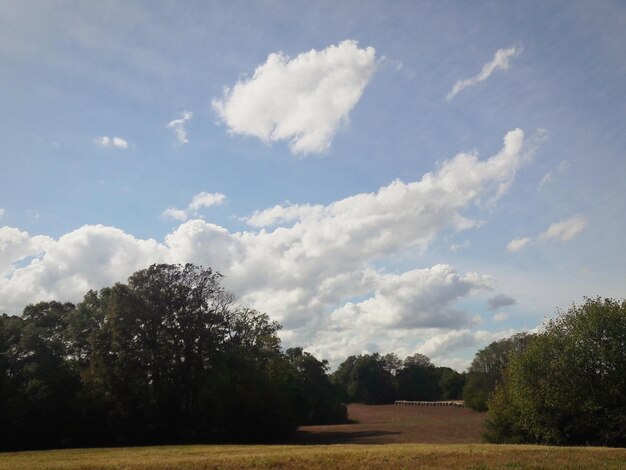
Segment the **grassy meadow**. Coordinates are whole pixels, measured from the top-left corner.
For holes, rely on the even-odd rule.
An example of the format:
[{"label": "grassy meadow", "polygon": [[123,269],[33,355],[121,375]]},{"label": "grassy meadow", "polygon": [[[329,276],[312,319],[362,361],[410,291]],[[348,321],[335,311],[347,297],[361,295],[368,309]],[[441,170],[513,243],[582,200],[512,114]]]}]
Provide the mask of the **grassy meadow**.
[{"label": "grassy meadow", "polygon": [[457,444],[453,445],[423,444],[353,445],[327,445],[305,446],[286,445],[274,446],[174,446],[130,448],[53,450],[0,454],[0,470],[30,469],[35,470],[195,470],[218,469],[318,469],[322,470],[339,469],[351,470],[372,469],[452,468],[473,469],[578,469],[582,468],[607,469],[626,469],[626,449],[552,447],[519,445]]}]

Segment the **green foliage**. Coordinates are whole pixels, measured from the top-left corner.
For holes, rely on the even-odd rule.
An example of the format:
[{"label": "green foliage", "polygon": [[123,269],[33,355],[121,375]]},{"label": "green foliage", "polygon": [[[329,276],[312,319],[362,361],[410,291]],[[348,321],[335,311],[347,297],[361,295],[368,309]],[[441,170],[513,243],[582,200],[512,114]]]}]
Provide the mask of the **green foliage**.
[{"label": "green foliage", "polygon": [[265,314],[235,304],[232,296],[224,290],[218,273],[191,265],[154,265],[132,275],[126,283],[87,293],[79,305],[44,302],[26,307],[22,317],[0,316],[0,448],[7,449],[97,445],[132,445],[152,443],[205,442],[218,440],[249,441],[271,440],[285,437],[301,423],[344,421],[346,413],[329,381],[326,364],[299,349],[283,355],[277,333],[280,327]]},{"label": "green foliage", "polygon": [[573,305],[565,312],[560,312],[557,318],[546,323],[544,332],[539,335],[524,352],[512,360],[504,381],[498,388],[490,404],[487,439],[494,442],[529,442],[553,444],[582,444],[626,446],[626,302],[598,298],[588,299],[582,306]]},{"label": "green foliage", "polygon": [[501,381],[511,359],[526,349],[535,336],[524,333],[520,333],[511,337],[494,342],[477,352],[469,369],[463,391],[463,397],[465,405],[477,411],[486,411],[488,407],[488,401],[497,386]]},{"label": "green foliage", "polygon": [[289,348],[284,355],[289,362],[293,372],[292,377],[296,391],[300,424],[313,425],[337,423],[347,423],[347,408],[341,401],[341,396],[336,385],[331,382],[327,374],[329,367],[327,361],[319,361],[312,355],[299,348]]},{"label": "green foliage", "polygon": [[465,378],[464,374],[460,374],[452,369],[444,367],[435,367],[427,356],[418,353],[401,360],[394,354],[382,355],[376,353],[369,355],[350,356],[341,364],[332,376],[332,380],[342,392],[343,400],[367,404],[381,404],[390,403],[396,400],[445,400],[460,399]]},{"label": "green foliage", "polygon": [[395,391],[394,378],[390,370],[390,363],[378,353],[369,355],[351,356],[344,361],[333,375],[333,382],[343,390],[344,396],[348,401],[369,404],[375,404],[392,403],[395,398]]}]

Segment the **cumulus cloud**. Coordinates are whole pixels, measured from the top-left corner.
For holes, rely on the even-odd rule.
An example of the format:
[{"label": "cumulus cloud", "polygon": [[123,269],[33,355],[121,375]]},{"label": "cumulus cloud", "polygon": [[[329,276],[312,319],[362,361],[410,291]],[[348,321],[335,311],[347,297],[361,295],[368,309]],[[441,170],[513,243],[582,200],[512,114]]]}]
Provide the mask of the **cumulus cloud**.
[{"label": "cumulus cloud", "polygon": [[372,297],[360,303],[348,303],[333,312],[330,317],[333,328],[349,329],[356,324],[388,328],[457,328],[472,323],[467,313],[454,308],[456,301],[473,291],[491,289],[491,278],[472,273],[461,276],[451,265],[437,265],[430,268],[410,271],[397,275],[381,275],[376,281],[376,290]]},{"label": "cumulus cloud", "polygon": [[507,70],[509,66],[509,60],[520,52],[519,49],[514,48],[500,49],[496,52],[492,61],[486,63],[478,74],[470,78],[457,81],[454,85],[452,89],[446,97],[446,101],[450,101],[460,92],[466,88],[473,86],[487,79],[497,70]]},{"label": "cumulus cloud", "polygon": [[542,232],[538,237],[540,240],[545,241],[551,240],[566,241],[571,239],[585,229],[588,224],[587,220],[583,215],[579,215],[551,224],[546,231]]},{"label": "cumulus cloud", "polygon": [[347,40],[320,51],[312,50],[290,58],[281,52],[269,54],[266,62],[258,67],[251,78],[238,81],[233,87],[225,89],[222,98],[212,100],[213,108],[232,133],[257,137],[265,142],[287,141],[293,154],[323,153],[330,147],[333,137],[342,125],[348,122],[350,112],[359,101],[376,67],[375,50],[370,47],[362,49],[355,40]]},{"label": "cumulus cloud", "polygon": [[102,147],[108,148],[112,147],[122,149],[127,149],[129,145],[127,141],[119,137],[113,137],[103,136],[96,139],[96,143]]},{"label": "cumulus cloud", "polygon": [[167,128],[174,130],[178,141],[180,145],[188,144],[188,139],[187,132],[185,126],[186,122],[190,120],[193,116],[193,113],[188,111],[183,111],[179,118],[173,120],[167,124]]},{"label": "cumulus cloud", "polygon": [[489,310],[496,310],[503,307],[514,305],[516,304],[516,300],[512,297],[504,294],[499,294],[487,300]]},{"label": "cumulus cloud", "polygon": [[418,348],[418,352],[426,355],[438,363],[443,362],[446,358],[462,349],[474,349],[506,337],[511,336],[517,332],[512,329],[508,329],[494,332],[481,330],[475,331],[466,329],[444,332],[435,335],[426,341]]},{"label": "cumulus cloud", "polygon": [[217,205],[221,205],[225,199],[225,195],[220,193],[211,193],[201,192],[194,196],[194,197],[186,209],[169,208],[163,211],[161,215],[162,218],[172,220],[185,221],[193,216],[197,216],[201,209]]},{"label": "cumulus cloud", "polygon": [[[241,303],[267,312],[284,326],[283,337],[287,344],[299,344],[330,359],[375,348],[381,351],[415,351],[416,339],[423,341],[451,329],[470,328],[477,320],[457,305],[461,299],[491,288],[491,279],[485,274],[463,273],[448,265],[412,269],[398,273],[386,273],[377,266],[389,257],[423,253],[438,236],[445,232],[467,230],[479,223],[463,213],[482,201],[498,199],[512,182],[518,169],[525,161],[527,142],[521,129],[506,134],[502,149],[483,161],[474,154],[462,153],[445,162],[436,170],[413,182],[395,181],[375,192],[358,194],[326,205],[280,205],[255,213],[247,219],[254,230],[235,232],[197,218],[183,222],[161,242],[138,239],[113,227],[84,226],[57,239],[33,237],[16,229],[6,229],[0,243],[0,311],[18,312],[26,303],[47,299],[78,301],[88,288],[100,288],[125,279],[133,272],[155,262],[181,263],[190,262],[212,267],[226,275],[225,283],[239,298]],[[198,209],[223,202],[223,194],[199,193],[183,211],[186,217]]]}]

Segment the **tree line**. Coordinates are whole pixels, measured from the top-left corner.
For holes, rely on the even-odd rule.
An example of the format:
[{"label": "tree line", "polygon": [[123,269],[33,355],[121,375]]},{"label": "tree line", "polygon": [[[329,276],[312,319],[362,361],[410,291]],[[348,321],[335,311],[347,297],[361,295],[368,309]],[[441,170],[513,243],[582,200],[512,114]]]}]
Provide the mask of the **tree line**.
[{"label": "tree line", "polygon": [[221,284],[221,274],[198,266],[159,264],[134,273],[127,282],[87,293],[80,303],[43,302],[25,307],[22,316],[0,315],[0,450],[66,447],[221,442],[262,442],[288,439],[299,425],[342,423],[347,421],[346,403],[385,404],[400,400],[430,401],[464,399],[466,405],[478,411],[489,410],[486,439],[495,442],[626,445],[626,301],[590,299],[550,320],[539,334],[519,334],[493,343],[477,352],[467,373],[433,365],[429,358],[418,353],[401,360],[396,354],[365,354],[347,357],[331,375],[328,363],[296,347],[282,351],[278,333],[280,326],[265,314],[239,305]]},{"label": "tree line", "polygon": [[27,306],[21,316],[0,315],[0,449],[13,449],[228,441],[232,442],[277,440],[288,436],[298,425],[346,422],[346,409],[328,375],[328,364],[295,347],[282,353],[277,333],[280,327],[265,314],[236,305],[231,294],[224,290],[219,273],[191,265],[154,265],[132,275],[127,283],[87,293],[79,304],[47,302]]}]

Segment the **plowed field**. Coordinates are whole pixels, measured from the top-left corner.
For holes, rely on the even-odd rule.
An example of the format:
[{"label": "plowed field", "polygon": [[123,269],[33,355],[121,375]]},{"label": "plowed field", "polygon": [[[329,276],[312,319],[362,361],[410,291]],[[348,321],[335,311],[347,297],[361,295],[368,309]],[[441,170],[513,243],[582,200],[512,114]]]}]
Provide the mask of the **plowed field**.
[{"label": "plowed field", "polygon": [[445,407],[428,407],[408,405],[380,405],[376,406],[352,404],[348,408],[348,413],[351,424],[319,426],[306,426],[299,429],[295,439],[297,444],[342,443],[375,444],[392,443],[443,443],[447,444],[466,443],[480,443],[485,429],[486,414],[473,411],[467,408]]}]

